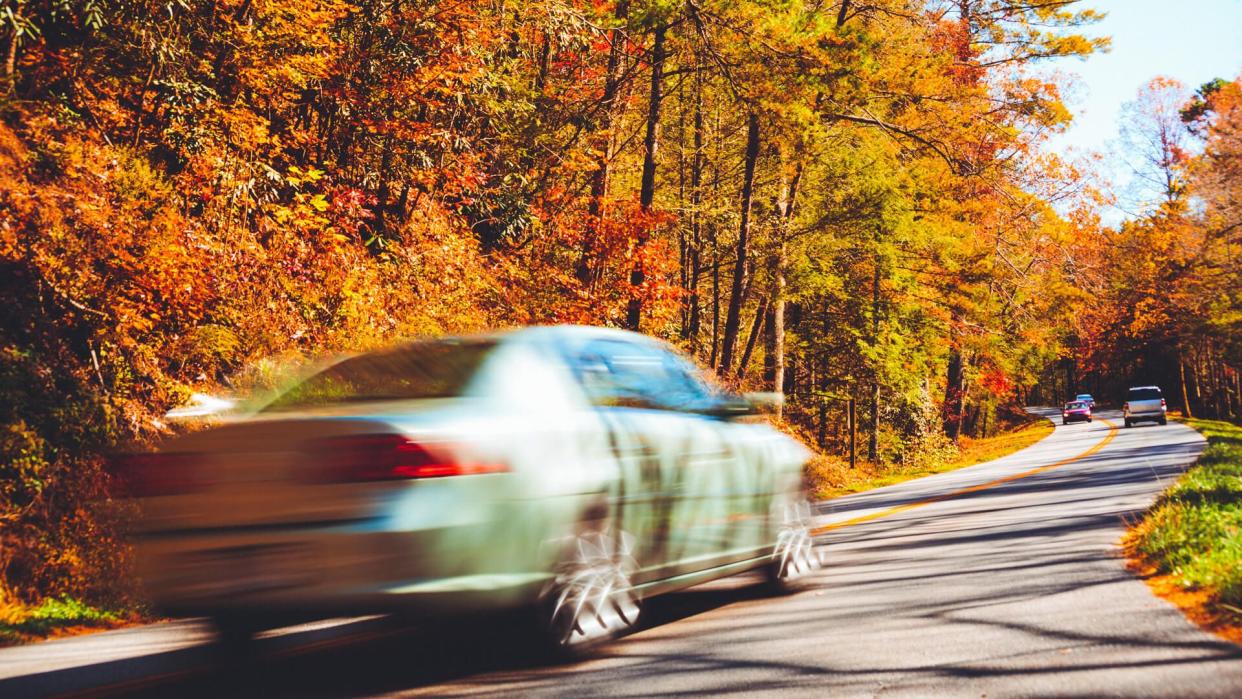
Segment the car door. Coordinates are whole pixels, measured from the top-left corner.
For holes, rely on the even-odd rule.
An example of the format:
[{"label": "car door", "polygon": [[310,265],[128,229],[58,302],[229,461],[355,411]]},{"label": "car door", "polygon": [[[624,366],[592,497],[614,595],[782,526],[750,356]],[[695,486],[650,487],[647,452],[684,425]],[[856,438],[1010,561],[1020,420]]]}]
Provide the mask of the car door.
[{"label": "car door", "polygon": [[718,565],[729,514],[728,504],[720,501],[736,463],[736,453],[728,447],[721,421],[704,414],[717,401],[708,388],[688,374],[680,358],[653,343],[602,338],[589,340],[574,351],[572,361],[584,389],[604,419],[622,475],[613,498],[621,526],[635,538],[634,553],[640,567],[636,582],[648,582]]},{"label": "car door", "polygon": [[[750,420],[751,406],[743,399],[712,387],[692,361],[671,350],[662,349],[669,384],[686,387],[682,394],[689,397],[681,407],[699,426],[699,431],[709,430],[713,456],[709,458],[712,467],[693,470],[697,479],[690,489],[703,535],[703,552],[709,562],[718,565],[753,558],[770,552],[772,545],[769,518],[773,488],[771,464],[772,431],[765,422]],[[701,458],[708,457],[702,451],[691,447]]]}]

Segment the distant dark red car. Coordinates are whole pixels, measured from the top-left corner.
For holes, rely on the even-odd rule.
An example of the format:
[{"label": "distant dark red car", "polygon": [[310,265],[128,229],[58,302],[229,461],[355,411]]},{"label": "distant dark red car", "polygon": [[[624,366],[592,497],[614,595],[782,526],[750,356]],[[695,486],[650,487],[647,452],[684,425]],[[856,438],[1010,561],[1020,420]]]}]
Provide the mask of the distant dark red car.
[{"label": "distant dark red car", "polygon": [[1072,422],[1083,421],[1092,422],[1092,409],[1089,403],[1082,401],[1072,401],[1065,404],[1062,411],[1063,424],[1068,424]]}]

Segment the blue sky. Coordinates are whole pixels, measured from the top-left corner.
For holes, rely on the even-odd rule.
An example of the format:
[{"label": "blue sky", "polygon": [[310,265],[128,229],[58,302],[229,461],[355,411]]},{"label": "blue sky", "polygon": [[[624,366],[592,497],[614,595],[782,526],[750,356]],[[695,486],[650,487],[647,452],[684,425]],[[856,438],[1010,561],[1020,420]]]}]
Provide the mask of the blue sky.
[{"label": "blue sky", "polygon": [[1242,71],[1242,0],[1085,0],[1077,6],[1107,12],[1108,16],[1089,30],[1088,34],[1112,36],[1112,51],[1093,55],[1084,60],[1061,60],[1051,67],[1078,76],[1068,102],[1075,118],[1067,133],[1055,137],[1049,148],[1060,152],[1070,148],[1085,151],[1100,150],[1117,137],[1118,113],[1123,103],[1133,100],[1139,87],[1158,74],[1174,77],[1193,89],[1215,77],[1234,78]]}]

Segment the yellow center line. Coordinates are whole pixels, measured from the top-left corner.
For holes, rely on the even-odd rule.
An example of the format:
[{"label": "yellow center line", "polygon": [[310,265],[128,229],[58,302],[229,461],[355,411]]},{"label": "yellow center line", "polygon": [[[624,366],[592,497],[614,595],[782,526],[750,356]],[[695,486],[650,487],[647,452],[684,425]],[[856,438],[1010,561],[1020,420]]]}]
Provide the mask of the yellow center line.
[{"label": "yellow center line", "polygon": [[900,513],[967,494],[984,490],[1006,483],[1025,478],[1076,462],[1097,453],[1114,439],[1118,431],[1117,426],[1109,420],[1099,419],[1109,427],[1109,432],[1102,440],[1087,450],[1077,455],[1046,465],[926,499],[897,506],[822,526],[811,531],[814,536],[838,529],[891,516]]}]

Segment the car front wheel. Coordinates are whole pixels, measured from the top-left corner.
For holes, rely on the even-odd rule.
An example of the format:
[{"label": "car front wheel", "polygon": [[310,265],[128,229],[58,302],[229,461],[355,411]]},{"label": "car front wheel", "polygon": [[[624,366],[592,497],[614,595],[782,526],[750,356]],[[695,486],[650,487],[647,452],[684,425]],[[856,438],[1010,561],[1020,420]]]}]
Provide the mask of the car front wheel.
[{"label": "car front wheel", "polygon": [[637,624],[641,608],[641,599],[632,586],[630,575],[637,567],[631,553],[632,537],[624,532],[597,531],[580,533],[567,541],[553,579],[542,593],[538,607],[540,630],[548,648],[554,656],[567,659],[583,657],[596,647],[630,630]]},{"label": "car front wheel", "polygon": [[773,515],[777,528],[777,539],[771,560],[764,569],[769,587],[775,592],[782,594],[793,592],[799,589],[807,576],[822,566],[822,560],[814,545],[814,537],[812,529],[811,504],[807,498],[801,498],[774,508]]}]

